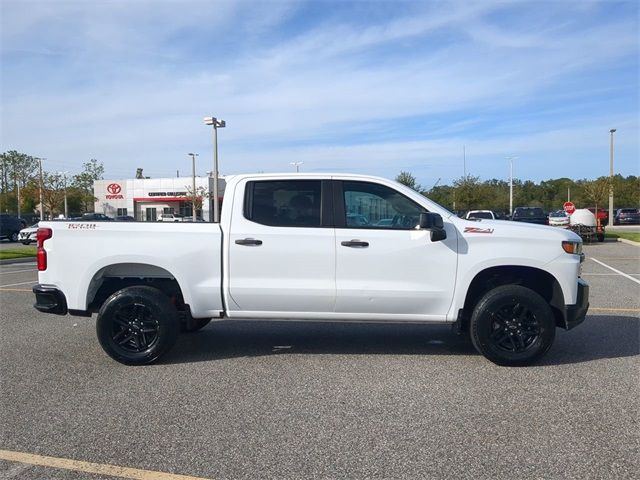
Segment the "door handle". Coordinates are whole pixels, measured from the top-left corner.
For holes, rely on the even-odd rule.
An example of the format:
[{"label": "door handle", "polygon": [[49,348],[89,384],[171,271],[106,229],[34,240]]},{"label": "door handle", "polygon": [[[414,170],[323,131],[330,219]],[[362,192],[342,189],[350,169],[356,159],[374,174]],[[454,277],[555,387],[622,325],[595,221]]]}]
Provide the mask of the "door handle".
[{"label": "door handle", "polygon": [[353,248],[365,248],[369,246],[369,243],[365,241],[362,241],[354,239],[355,240],[346,241],[342,241],[340,245]]},{"label": "door handle", "polygon": [[243,239],[239,239],[235,241],[236,244],[246,246],[258,246],[262,245],[263,242],[261,240],[250,238],[247,238]]}]

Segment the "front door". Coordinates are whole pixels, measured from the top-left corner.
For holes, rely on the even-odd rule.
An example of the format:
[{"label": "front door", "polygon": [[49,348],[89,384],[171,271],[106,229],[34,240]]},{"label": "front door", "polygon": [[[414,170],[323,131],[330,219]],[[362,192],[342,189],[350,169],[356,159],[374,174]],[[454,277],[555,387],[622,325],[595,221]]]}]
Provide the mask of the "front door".
[{"label": "front door", "polygon": [[375,319],[375,314],[398,315],[398,319],[443,320],[449,309],[453,296],[457,266],[456,235],[453,228],[447,227],[448,238],[443,241],[431,242],[429,231],[417,229],[420,213],[425,212],[425,208],[389,186],[371,182],[353,181],[336,181],[334,185],[336,209],[336,313],[356,314],[364,319]]},{"label": "front door", "polygon": [[234,311],[242,311],[242,317],[268,317],[267,312],[287,318],[303,318],[313,312],[324,313],[333,311],[335,299],[335,250],[330,203],[330,181],[297,179],[293,180],[263,180],[240,183],[236,189],[229,238],[229,291],[232,303],[228,306],[231,317]]},{"label": "front door", "polygon": [[146,208],[146,221],[154,222],[157,221],[157,211],[155,207],[151,207],[153,208]]}]

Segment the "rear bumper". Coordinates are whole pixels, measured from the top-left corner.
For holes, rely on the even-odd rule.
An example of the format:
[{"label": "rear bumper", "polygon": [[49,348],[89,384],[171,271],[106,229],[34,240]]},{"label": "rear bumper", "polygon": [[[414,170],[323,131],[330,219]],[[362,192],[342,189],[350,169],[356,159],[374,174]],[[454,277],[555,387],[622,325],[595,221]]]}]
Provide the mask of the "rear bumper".
[{"label": "rear bumper", "polygon": [[36,297],[36,302],[33,307],[42,312],[62,315],[66,315],[68,310],[67,308],[66,299],[63,293],[58,289],[54,287],[46,286],[37,283],[32,289]]},{"label": "rear bumper", "polygon": [[565,308],[565,325],[563,326],[566,330],[570,330],[584,321],[589,307],[589,285],[579,277],[578,282],[577,303],[573,305],[567,305]]}]

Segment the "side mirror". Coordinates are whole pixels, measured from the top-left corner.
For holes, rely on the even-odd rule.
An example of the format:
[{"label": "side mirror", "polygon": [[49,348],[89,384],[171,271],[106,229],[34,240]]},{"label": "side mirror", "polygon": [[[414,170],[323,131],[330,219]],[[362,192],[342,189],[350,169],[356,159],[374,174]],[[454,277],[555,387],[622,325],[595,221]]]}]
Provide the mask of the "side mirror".
[{"label": "side mirror", "polygon": [[446,232],[443,227],[442,229],[437,229],[431,230],[430,235],[431,241],[434,242],[443,240],[447,238]]},{"label": "side mirror", "polygon": [[429,230],[434,229],[443,229],[443,222],[442,218],[439,214],[431,212],[420,213],[419,224],[420,228]]},{"label": "side mirror", "polygon": [[430,237],[432,242],[439,241],[443,240],[447,238],[446,232],[444,229],[443,219],[439,214],[431,212],[420,213],[419,225],[421,229],[431,230]]}]

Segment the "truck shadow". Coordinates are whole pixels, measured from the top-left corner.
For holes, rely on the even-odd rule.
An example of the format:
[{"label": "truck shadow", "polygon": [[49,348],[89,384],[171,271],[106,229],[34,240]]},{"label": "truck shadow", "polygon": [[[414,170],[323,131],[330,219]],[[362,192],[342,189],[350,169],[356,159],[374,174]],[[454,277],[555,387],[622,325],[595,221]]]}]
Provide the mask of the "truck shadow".
[{"label": "truck shadow", "polygon": [[[453,333],[450,326],[424,325],[354,324],[256,321],[225,321],[209,325],[199,332],[181,335],[176,345],[161,363],[169,364],[203,362],[232,358],[286,354],[324,354],[347,355],[355,354],[410,355],[444,355],[479,356],[466,335],[459,336]],[[543,366],[582,363],[600,359],[630,357],[640,354],[640,318],[624,316],[589,315],[583,324],[568,332],[558,329],[555,342],[552,348],[538,365]]]}]

